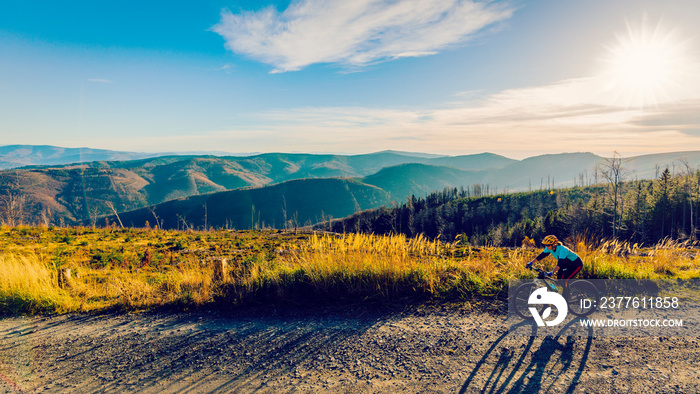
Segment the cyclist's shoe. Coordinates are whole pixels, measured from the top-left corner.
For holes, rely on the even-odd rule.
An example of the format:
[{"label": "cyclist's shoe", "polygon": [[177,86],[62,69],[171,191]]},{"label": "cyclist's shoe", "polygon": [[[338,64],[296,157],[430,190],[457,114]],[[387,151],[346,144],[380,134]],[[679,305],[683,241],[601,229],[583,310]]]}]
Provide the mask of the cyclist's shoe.
[{"label": "cyclist's shoe", "polygon": [[548,272],[547,271],[547,276],[553,276],[554,272],[552,271]]},{"label": "cyclist's shoe", "polygon": [[532,269],[533,265],[533,264],[534,263],[530,262],[526,264],[526,268],[528,269]]}]

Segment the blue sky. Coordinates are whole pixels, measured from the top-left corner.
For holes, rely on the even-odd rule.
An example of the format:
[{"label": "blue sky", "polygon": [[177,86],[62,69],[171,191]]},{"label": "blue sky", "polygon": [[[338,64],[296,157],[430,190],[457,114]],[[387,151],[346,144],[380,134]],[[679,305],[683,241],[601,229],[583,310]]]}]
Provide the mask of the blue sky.
[{"label": "blue sky", "polygon": [[261,1],[73,1],[69,2],[6,0],[0,3],[0,145],[37,144],[149,152],[178,151],[365,153],[389,149],[456,155],[490,151],[517,159],[545,153],[587,151],[608,156],[615,150],[625,155],[700,149],[700,2],[694,0],[534,1],[380,0],[267,2]]}]

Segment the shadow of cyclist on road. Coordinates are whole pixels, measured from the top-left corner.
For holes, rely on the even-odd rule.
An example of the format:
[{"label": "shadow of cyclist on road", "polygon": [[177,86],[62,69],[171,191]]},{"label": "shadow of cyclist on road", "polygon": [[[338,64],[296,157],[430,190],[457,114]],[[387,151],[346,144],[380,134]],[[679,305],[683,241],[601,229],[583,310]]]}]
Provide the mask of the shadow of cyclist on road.
[{"label": "shadow of cyclist on road", "polygon": [[[585,368],[592,343],[592,330],[588,336],[567,336],[581,319],[574,319],[561,329],[556,336],[537,337],[537,327],[534,321],[524,321],[498,338],[487,351],[471,372],[459,393],[485,392],[490,393],[530,393],[550,390],[555,384],[568,385],[566,393],[572,393],[578,384],[582,373]],[[528,341],[524,343],[525,335],[529,335]],[[577,349],[582,346],[583,350],[577,354]],[[571,373],[575,367],[575,372]]]}]

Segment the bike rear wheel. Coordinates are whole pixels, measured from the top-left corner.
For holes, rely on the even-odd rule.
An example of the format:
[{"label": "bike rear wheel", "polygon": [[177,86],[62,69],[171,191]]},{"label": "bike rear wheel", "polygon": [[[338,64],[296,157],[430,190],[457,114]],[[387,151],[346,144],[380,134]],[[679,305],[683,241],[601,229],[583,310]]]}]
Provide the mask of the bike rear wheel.
[{"label": "bike rear wheel", "polygon": [[598,290],[593,283],[585,280],[578,280],[571,283],[566,291],[568,293],[566,297],[569,311],[576,316],[586,316],[594,311],[599,300],[599,294]]}]

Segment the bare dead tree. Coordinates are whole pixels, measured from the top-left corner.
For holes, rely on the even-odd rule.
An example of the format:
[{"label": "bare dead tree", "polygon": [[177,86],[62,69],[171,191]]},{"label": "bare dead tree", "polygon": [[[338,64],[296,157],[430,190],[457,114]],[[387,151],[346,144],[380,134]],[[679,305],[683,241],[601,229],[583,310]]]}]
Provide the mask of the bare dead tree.
[{"label": "bare dead tree", "polygon": [[176,215],[179,220],[183,225],[183,230],[190,230],[192,229],[190,225],[188,224],[186,220],[182,215],[178,214],[176,214]]},{"label": "bare dead tree", "polygon": [[207,204],[205,203],[203,204],[204,214],[204,231],[208,231],[208,215]]},{"label": "bare dead tree", "polygon": [[148,206],[148,211],[152,213],[156,222],[156,226],[159,228],[162,228],[162,224],[159,217],[157,215],[155,211],[155,207],[153,206],[149,207]]},{"label": "bare dead tree", "polygon": [[111,201],[107,201],[106,204],[112,211],[116,217],[120,225],[120,228],[124,228],[123,224],[116,209]]},{"label": "bare dead tree", "polygon": [[11,173],[3,176],[3,179],[0,179],[0,223],[12,227],[23,224],[25,216],[26,203],[27,201],[26,196],[22,191],[20,179],[18,173]]},{"label": "bare dead tree", "polygon": [[295,212],[293,215],[291,220],[294,227],[294,233],[297,234],[299,224],[298,215],[298,211],[295,211]]},{"label": "bare dead tree", "polygon": [[50,207],[45,207],[45,208],[41,210],[41,222],[45,227],[49,227],[51,223],[51,211]]},{"label": "bare dead tree", "polygon": [[95,228],[98,220],[99,214],[99,207],[96,205],[89,209],[89,218],[91,225],[92,228]]},{"label": "bare dead tree", "polygon": [[618,214],[618,209],[621,201],[623,183],[627,173],[623,166],[623,161],[620,155],[616,150],[611,158],[607,158],[599,166],[601,173],[608,183],[609,187],[609,192],[612,202],[613,209],[612,228],[613,237],[617,236],[619,230],[621,226],[621,221],[622,213]]},{"label": "bare dead tree", "polygon": [[[695,224],[693,220],[694,219],[693,210],[694,207],[693,196],[692,178],[693,170],[687,159],[684,158],[680,160],[686,170],[685,176],[686,180],[685,185],[687,198],[690,211],[690,238],[691,242],[694,241],[695,231]],[[684,221],[685,219],[685,211],[684,213]]]},{"label": "bare dead tree", "polygon": [[287,208],[286,199],[284,195],[282,195],[282,199],[283,205],[282,203],[283,222],[284,228],[286,231],[288,227],[287,216]]}]

